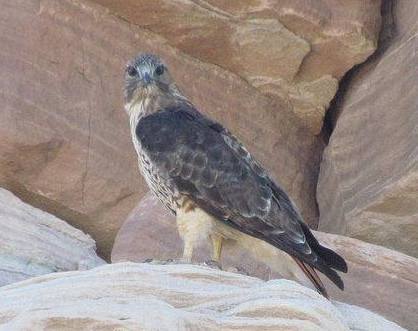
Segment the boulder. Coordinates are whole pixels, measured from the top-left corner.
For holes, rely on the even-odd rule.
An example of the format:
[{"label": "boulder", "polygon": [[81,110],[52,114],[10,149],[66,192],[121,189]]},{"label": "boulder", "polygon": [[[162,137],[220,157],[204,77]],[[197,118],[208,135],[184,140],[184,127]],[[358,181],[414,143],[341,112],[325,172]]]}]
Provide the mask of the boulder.
[{"label": "boulder", "polygon": [[320,230],[352,237],[398,250],[418,258],[418,151],[417,147],[418,131],[418,91],[415,87],[418,83],[418,59],[416,52],[418,45],[418,27],[416,23],[418,12],[418,2],[414,1],[393,2],[393,12],[391,16],[394,20],[393,38],[381,46],[386,50],[373,58],[354,75],[341,102],[340,114],[322,161],[317,196],[320,212]]},{"label": "boulder", "polygon": [[147,51],[159,54],[167,63],[180,87],[200,109],[220,121],[236,134],[274,175],[280,174],[280,181],[298,203],[306,219],[314,226],[317,222],[317,209],[315,199],[315,188],[323,142],[301,126],[286,102],[270,99],[240,77],[217,66],[200,61],[171,46],[159,35],[110,14],[106,8],[89,2],[76,0],[18,0],[2,5],[0,12],[1,29],[0,42],[4,51],[0,56],[0,100],[2,107],[0,114],[0,183],[31,204],[53,213],[86,232],[96,240],[100,255],[109,257],[115,235],[129,212],[147,191],[145,183],[138,173],[136,155],[130,139],[128,119],[123,109],[122,78],[126,62],[139,52]]},{"label": "boulder", "polygon": [[398,331],[405,330],[393,323],[373,313],[361,308],[327,300],[315,292],[290,281],[276,280],[265,282],[258,279],[199,266],[187,265],[168,265],[164,266],[144,264],[121,263],[97,268],[88,271],[61,273],[39,277],[0,289],[0,329],[5,330],[159,330],[275,330],[326,331],[373,330]]},{"label": "boulder", "polygon": [[411,331],[418,331],[417,299],[418,295],[418,259],[384,247],[371,244],[352,238],[315,231],[316,236],[325,246],[333,249],[343,256],[347,261],[349,270],[347,274],[341,274],[345,284],[345,288],[343,292],[334,286],[326,277],[322,278],[331,298],[366,308],[391,320]]},{"label": "boulder", "polygon": [[96,255],[96,246],[91,237],[72,227],[65,222],[48,213],[44,212],[25,203],[8,191],[0,188],[0,286],[5,285],[48,273],[63,271],[89,269],[106,263]]},{"label": "boulder", "polygon": [[93,0],[109,8],[112,12],[139,26],[154,32],[166,39],[169,44],[190,55],[204,62],[215,64],[237,74],[263,93],[272,97],[278,96],[287,100],[304,125],[316,134],[320,132],[325,111],[337,91],[338,81],[350,68],[363,61],[375,50],[380,26],[380,0],[353,0],[349,1],[317,0],[232,1],[224,0],[192,1],[153,0],[129,1]]},{"label": "boulder", "polygon": [[[410,330],[418,331],[418,317],[416,313],[416,299],[418,295],[418,260],[398,252],[350,238],[315,231],[316,238],[327,247],[332,248],[343,256],[348,264],[349,272],[341,275],[345,283],[344,293],[335,287],[326,277],[322,278],[331,297],[340,301],[364,307],[400,324]],[[160,202],[149,194],[136,207],[121,228],[116,238],[112,254],[112,262],[126,261],[141,262],[148,259],[165,260],[180,258],[182,253],[182,242],[178,234],[174,216],[164,209]],[[254,238],[251,243],[226,241],[222,253],[222,269],[227,270],[233,270],[266,280],[277,278],[286,278],[306,283],[296,275],[288,272],[284,267],[282,263],[288,256],[275,248]],[[196,252],[194,260],[197,264],[209,260],[210,254],[210,247],[208,243],[204,243]]]}]

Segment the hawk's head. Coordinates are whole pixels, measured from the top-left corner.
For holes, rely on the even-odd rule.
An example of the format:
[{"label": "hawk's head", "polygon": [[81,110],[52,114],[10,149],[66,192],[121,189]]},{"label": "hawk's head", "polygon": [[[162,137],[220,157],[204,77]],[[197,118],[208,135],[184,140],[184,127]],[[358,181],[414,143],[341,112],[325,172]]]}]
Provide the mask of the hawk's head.
[{"label": "hawk's head", "polygon": [[143,99],[153,94],[170,93],[174,89],[176,89],[175,85],[169,74],[166,66],[156,55],[144,53],[137,56],[127,64],[125,72],[125,85],[124,89],[125,97],[125,101],[129,103]]}]

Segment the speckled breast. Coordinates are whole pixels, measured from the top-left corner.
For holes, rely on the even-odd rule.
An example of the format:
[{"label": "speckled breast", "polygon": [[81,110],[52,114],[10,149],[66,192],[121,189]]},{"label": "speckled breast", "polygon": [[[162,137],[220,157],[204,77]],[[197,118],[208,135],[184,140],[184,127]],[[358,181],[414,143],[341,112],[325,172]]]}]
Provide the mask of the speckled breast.
[{"label": "speckled breast", "polygon": [[139,168],[148,185],[151,190],[164,205],[170,210],[175,213],[177,208],[177,205],[174,199],[174,195],[175,189],[169,183],[169,181],[160,176],[157,169],[155,167],[142,149],[138,142],[136,147],[138,155],[138,160]]},{"label": "speckled breast", "polygon": [[142,147],[136,135],[136,128],[140,120],[152,112],[149,110],[153,108],[149,99],[144,99],[143,101],[136,104],[132,107],[128,105],[130,116],[131,137],[138,156],[138,162],[139,168],[150,189],[164,205],[166,208],[175,213],[177,208],[177,205],[175,199],[175,187],[171,186],[169,181],[161,176],[158,169],[151,161]]}]

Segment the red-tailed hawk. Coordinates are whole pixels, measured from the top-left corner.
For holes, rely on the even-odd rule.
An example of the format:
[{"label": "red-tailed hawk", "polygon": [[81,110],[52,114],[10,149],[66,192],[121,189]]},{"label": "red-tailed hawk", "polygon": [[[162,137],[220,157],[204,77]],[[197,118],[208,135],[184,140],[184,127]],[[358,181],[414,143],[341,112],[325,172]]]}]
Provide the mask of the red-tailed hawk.
[{"label": "red-tailed hawk", "polygon": [[125,76],[125,108],[129,115],[133,142],[139,158],[139,167],[151,190],[176,216],[179,232],[184,242],[183,260],[190,261],[195,247],[203,240],[211,239],[213,246],[212,260],[219,261],[223,239],[238,238],[238,232],[263,240],[290,255],[320,293],[327,297],[326,291],[314,268],[323,273],[342,290],[343,282],[335,270],[346,272],[347,266],[343,258],[331,250],[320,245],[305,223],[287,194],[270,177],[238,140],[221,125],[200,113],[180,92],[170,75],[167,68],[157,56],[149,54],[141,54],[127,65]]}]

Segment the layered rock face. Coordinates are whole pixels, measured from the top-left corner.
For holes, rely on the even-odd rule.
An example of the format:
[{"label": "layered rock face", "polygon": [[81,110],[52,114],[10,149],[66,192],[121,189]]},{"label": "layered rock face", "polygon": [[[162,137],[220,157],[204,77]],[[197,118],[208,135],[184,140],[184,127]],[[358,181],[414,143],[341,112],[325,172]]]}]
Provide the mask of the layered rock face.
[{"label": "layered rock face", "polygon": [[[343,293],[324,277],[322,277],[329,293],[332,298],[367,308],[411,330],[418,330],[418,317],[416,313],[418,292],[418,260],[401,253],[346,237],[317,232],[314,233],[322,244],[335,250],[345,258],[348,264],[349,273],[341,275],[345,283],[345,289]],[[148,194],[140,203],[126,221],[117,235],[112,253],[112,262],[130,261],[141,262],[147,259],[164,260],[180,258],[182,253],[182,242],[178,234],[174,217],[166,211],[157,199]],[[294,274],[287,273],[283,262],[289,259],[287,255],[260,240],[254,239],[251,243],[230,241],[224,242],[222,253],[222,270],[232,270],[258,277],[265,280],[280,278],[297,279]],[[194,261],[198,263],[209,260],[211,251],[209,243],[205,243],[195,252]]]},{"label": "layered rock face", "polygon": [[361,306],[379,314],[395,322],[411,331],[418,330],[417,302],[418,292],[418,259],[409,256],[383,247],[366,243],[356,239],[320,232],[315,232],[316,237],[327,247],[334,249],[348,261],[349,273],[341,275],[346,285],[344,292],[339,291],[333,284],[324,277],[322,277],[331,297],[344,302]]},{"label": "layered rock face", "polygon": [[418,59],[416,52],[418,45],[418,27],[416,23],[418,12],[418,4],[415,0],[394,2],[395,34],[384,53],[376,57],[359,71],[350,84],[342,105],[341,113],[323,158],[317,194],[320,211],[320,230],[342,234],[396,249],[416,257],[418,256],[418,152],[417,146],[418,136],[418,91],[416,87],[418,83]]},{"label": "layered rock face", "polygon": [[[0,56],[0,99],[2,106],[0,117],[0,183],[32,204],[55,214],[93,236],[102,255],[109,256],[114,237],[123,220],[146,190],[144,182],[138,174],[136,156],[131,143],[127,117],[123,109],[122,86],[122,73],[126,62],[140,51],[155,52],[165,59],[181,89],[199,108],[224,124],[246,144],[250,150],[282,184],[299,206],[306,220],[315,227],[317,220],[315,190],[319,161],[323,146],[321,140],[300,125],[287,102],[278,98],[269,98],[239,76],[217,66],[194,59],[174,47],[160,35],[138,27],[112,15],[103,7],[82,1],[73,0],[59,1],[54,0],[26,1],[2,2],[0,42],[4,51]],[[285,30],[276,23],[276,30]],[[294,35],[287,30],[286,35]]]},{"label": "layered rock face", "polygon": [[364,309],[340,303],[332,303],[316,293],[293,282],[282,280],[265,282],[258,279],[197,266],[185,265],[154,266],[146,264],[125,263],[106,266],[83,272],[60,273],[36,278],[0,289],[0,327],[5,330],[140,330],[275,330],[325,331],[371,330],[400,331],[404,329]]},{"label": "layered rock face", "polygon": [[[72,330],[76,329],[125,330],[219,330],[404,330],[367,310],[326,300],[315,292],[289,281],[270,279],[296,277],[282,267],[290,257],[260,240],[224,243],[222,268],[236,274],[190,265],[115,264],[90,270],[37,276],[53,272],[90,269],[106,263],[95,254],[95,238],[102,256],[109,257],[113,241],[118,231],[112,254],[112,262],[177,259],[183,248],[173,219],[154,198],[145,195],[148,190],[139,174],[126,114],[123,110],[122,79],[125,63],[139,52],[154,52],[163,58],[182,91],[201,110],[228,127],[248,148],[297,203],[308,225],[317,226],[316,190],[321,211],[320,229],[363,239],[418,256],[418,208],[417,133],[418,113],[417,74],[412,68],[417,68],[418,5],[412,1],[396,2],[394,15],[397,35],[355,77],[342,104],[341,113],[322,162],[320,183],[316,189],[317,176],[324,143],[320,136],[324,114],[345,72],[374,52],[380,25],[380,0],[263,0],[240,1],[218,0],[128,0],[121,2],[106,0],[21,0],[0,4],[0,103],[0,184],[32,204],[65,219],[89,235],[38,209],[30,206],[6,190],[0,189],[0,286],[15,283],[0,288],[0,330]],[[416,258],[347,237],[316,232],[321,242],[346,258],[350,271],[343,278],[347,289],[342,293],[324,278],[330,297],[367,308],[411,330],[417,330],[418,262]],[[209,260],[209,247],[205,244],[196,251],[195,262]],[[126,215],[145,196],[124,223]],[[247,273],[262,279],[251,278],[237,273]]]},{"label": "layered rock face", "polygon": [[352,1],[312,0],[234,1],[224,0],[194,1],[150,0],[117,2],[109,0],[94,0],[133,23],[163,36],[169,44],[204,62],[212,63],[236,73],[263,93],[285,99],[304,125],[316,134],[320,133],[324,114],[338,87],[338,81],[344,73],[358,63],[362,62],[375,50],[380,24],[380,0],[356,0]]},{"label": "layered rock face", "polygon": [[89,269],[106,263],[97,256],[95,242],[87,235],[52,215],[42,211],[24,203],[10,192],[0,188],[0,286],[24,280],[36,276],[58,271],[81,270]]}]

